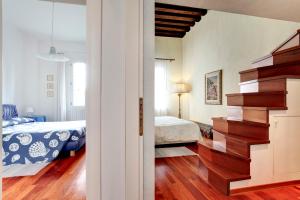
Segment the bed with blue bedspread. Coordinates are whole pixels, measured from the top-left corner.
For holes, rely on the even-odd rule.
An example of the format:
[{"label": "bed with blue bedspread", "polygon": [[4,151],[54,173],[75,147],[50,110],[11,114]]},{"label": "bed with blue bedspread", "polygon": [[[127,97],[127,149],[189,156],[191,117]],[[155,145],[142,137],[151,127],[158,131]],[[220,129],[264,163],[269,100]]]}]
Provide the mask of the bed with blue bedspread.
[{"label": "bed with blue bedspread", "polygon": [[77,151],[85,144],[86,126],[85,121],[54,122],[36,122],[29,118],[19,118],[16,109],[14,105],[3,105],[3,146],[2,150],[3,160],[3,165],[37,163],[50,162],[55,159],[56,159],[60,152],[67,151]]}]

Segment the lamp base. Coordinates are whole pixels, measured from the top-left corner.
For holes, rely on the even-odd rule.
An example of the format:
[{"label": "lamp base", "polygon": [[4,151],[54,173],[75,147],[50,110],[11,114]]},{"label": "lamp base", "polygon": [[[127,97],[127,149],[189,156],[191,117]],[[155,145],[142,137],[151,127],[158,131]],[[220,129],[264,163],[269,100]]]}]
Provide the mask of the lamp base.
[{"label": "lamp base", "polygon": [[179,103],[179,107],[178,118],[182,119],[180,118],[182,118],[181,111],[181,95],[183,94],[179,93],[178,92]]}]

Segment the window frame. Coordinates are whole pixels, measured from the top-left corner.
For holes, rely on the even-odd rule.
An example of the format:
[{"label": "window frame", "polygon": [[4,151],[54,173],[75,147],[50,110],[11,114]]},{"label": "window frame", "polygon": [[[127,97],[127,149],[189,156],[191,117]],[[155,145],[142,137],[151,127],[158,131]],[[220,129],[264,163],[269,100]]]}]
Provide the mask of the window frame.
[{"label": "window frame", "polygon": [[[78,108],[82,108],[86,106],[86,99],[85,100],[84,105],[74,105],[74,64],[81,63],[83,63],[84,64],[86,69],[85,72],[85,74],[87,71],[87,63],[83,61],[75,61],[70,64],[69,79],[69,91],[70,89],[69,93],[70,97],[69,95],[69,106],[72,107]],[[86,78],[85,85],[85,99],[86,97],[87,80]],[[86,76],[87,79],[87,77],[87,73]]]}]

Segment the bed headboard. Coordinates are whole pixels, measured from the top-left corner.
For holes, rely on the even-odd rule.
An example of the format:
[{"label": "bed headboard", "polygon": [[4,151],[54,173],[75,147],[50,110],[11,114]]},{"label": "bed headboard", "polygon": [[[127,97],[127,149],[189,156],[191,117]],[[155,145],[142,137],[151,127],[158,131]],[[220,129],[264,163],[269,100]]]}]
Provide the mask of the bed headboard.
[{"label": "bed headboard", "polygon": [[2,105],[3,113],[3,117],[2,115],[3,120],[9,120],[15,117],[18,117],[18,113],[17,110],[16,105],[8,104],[4,104]]}]

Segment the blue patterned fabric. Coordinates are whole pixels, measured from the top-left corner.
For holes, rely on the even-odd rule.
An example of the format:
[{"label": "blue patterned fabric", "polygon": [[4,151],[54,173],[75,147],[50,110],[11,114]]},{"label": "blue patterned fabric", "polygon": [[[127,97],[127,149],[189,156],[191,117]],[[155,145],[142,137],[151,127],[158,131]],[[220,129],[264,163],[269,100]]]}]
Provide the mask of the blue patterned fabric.
[{"label": "blue patterned fabric", "polygon": [[4,104],[2,105],[3,113],[3,117],[2,115],[3,120],[9,120],[15,117],[18,117],[18,114],[16,106],[11,104]]},{"label": "blue patterned fabric", "polygon": [[20,124],[27,123],[35,122],[35,120],[31,118],[23,117],[15,117],[10,120],[12,121],[16,124]]},{"label": "blue patterned fabric", "polygon": [[79,141],[81,138],[85,137],[86,129],[85,121],[74,121],[72,122],[41,122],[23,123],[16,125],[3,128],[3,147],[2,151],[3,159],[3,165],[17,164],[21,164],[38,163],[50,162],[56,158],[67,143]]},{"label": "blue patterned fabric", "polygon": [[2,123],[2,128],[6,128],[7,127],[16,125],[26,123],[31,123],[36,121],[30,118],[24,118],[16,117],[14,118],[13,118],[9,120],[3,120]]},{"label": "blue patterned fabric", "polygon": [[2,128],[4,128],[15,125],[15,123],[13,121],[9,120],[3,120],[2,123]]}]

